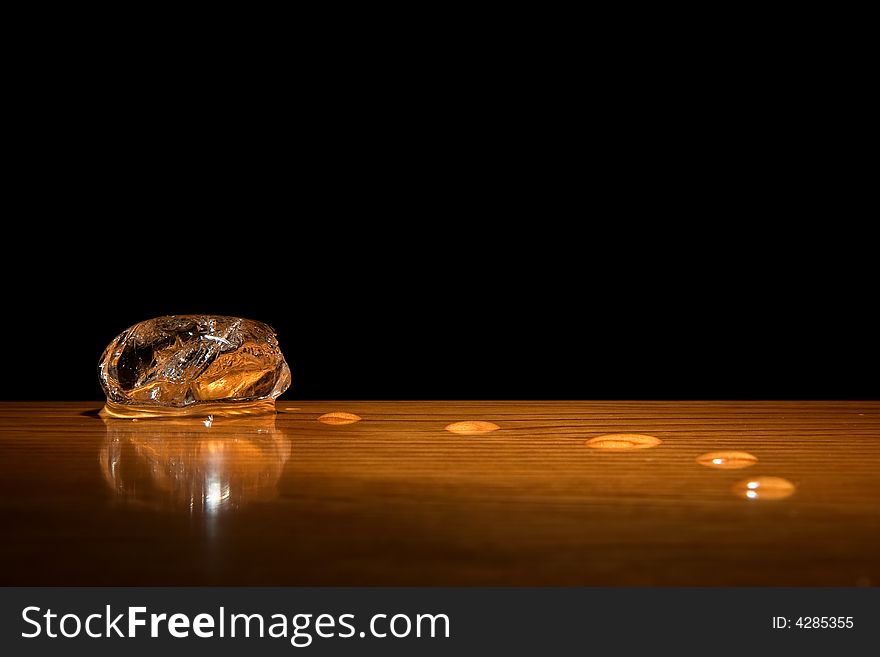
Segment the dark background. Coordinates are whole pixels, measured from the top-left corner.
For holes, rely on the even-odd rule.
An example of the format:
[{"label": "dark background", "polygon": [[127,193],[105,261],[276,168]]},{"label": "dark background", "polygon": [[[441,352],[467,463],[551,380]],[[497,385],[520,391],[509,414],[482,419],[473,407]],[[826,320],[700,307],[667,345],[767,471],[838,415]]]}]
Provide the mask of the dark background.
[{"label": "dark background", "polygon": [[197,75],[142,62],[143,76],[88,77],[56,58],[37,76],[21,75],[30,92],[16,96],[17,119],[6,126],[18,142],[9,150],[2,249],[2,399],[100,399],[95,366],[105,345],[127,326],[152,316],[198,312],[238,315],[266,321],[275,327],[294,374],[289,398],[415,398],[880,398],[877,339],[877,243],[864,229],[869,172],[845,153],[847,123],[835,123],[833,134],[816,132],[820,111],[779,77],[710,75],[677,83],[651,57],[619,70],[591,67],[589,94],[562,71],[511,60],[485,71],[467,64],[450,78],[446,59],[424,61],[407,74],[397,69],[406,58],[395,52],[374,69],[356,59],[341,61],[331,74],[307,64],[291,87],[259,68],[213,65]]},{"label": "dark background", "polygon": [[[22,260],[4,262],[3,399],[101,399],[95,368],[103,347],[125,327],[152,316],[200,312],[238,315],[266,321],[275,327],[294,376],[287,397],[308,399],[455,398],[878,398],[875,293],[862,259],[826,265],[820,257],[782,258],[777,245],[763,245],[759,234],[747,233],[728,243],[694,241],[694,229],[685,227],[678,235],[646,235],[643,227],[625,222],[616,236],[600,235],[585,222],[577,235],[574,222],[546,223],[536,214],[478,230],[479,221],[407,218],[395,227],[366,212],[353,223],[306,216],[287,223],[255,211],[241,214],[228,228],[213,225],[210,217],[180,219],[146,218],[136,233],[71,226],[69,239],[41,227],[26,240],[6,243]],[[314,221],[326,229],[305,230]]]}]

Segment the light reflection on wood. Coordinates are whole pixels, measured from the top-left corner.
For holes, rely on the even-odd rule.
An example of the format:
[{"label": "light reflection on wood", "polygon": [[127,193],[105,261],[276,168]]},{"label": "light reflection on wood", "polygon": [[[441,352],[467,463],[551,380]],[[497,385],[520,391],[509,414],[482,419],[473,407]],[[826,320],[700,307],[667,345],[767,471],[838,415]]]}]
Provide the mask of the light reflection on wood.
[{"label": "light reflection on wood", "polygon": [[704,453],[696,458],[696,462],[707,467],[719,469],[740,469],[752,466],[758,462],[757,456],[747,452],[734,450],[727,450]]},{"label": "light reflection on wood", "polygon": [[737,482],[733,487],[733,491],[737,496],[752,500],[779,500],[787,498],[794,494],[796,487],[794,483],[784,478],[773,476],[759,476]]},{"label": "light reflection on wood", "polygon": [[[95,415],[102,403],[0,402],[0,564],[0,585],[430,586],[436,585],[603,586],[850,586],[880,582],[880,439],[880,402],[450,401],[297,401],[266,426],[237,431],[216,415],[207,429],[197,417],[189,424],[158,424],[159,439],[148,420],[124,421],[113,430]],[[775,502],[737,498],[731,488],[755,469],[754,477],[773,474],[797,485],[795,494]],[[660,447],[626,452],[585,448],[586,439],[625,431],[662,438]],[[760,460],[749,470],[710,469],[695,462],[697,455],[721,450],[746,451]],[[213,471],[229,482],[229,503],[214,515],[188,508],[204,498],[206,473]],[[496,421],[502,429],[482,436],[456,436],[443,430],[446,425],[469,417]],[[327,426],[315,419],[333,407],[358,414],[366,420],[347,426]],[[220,455],[223,467],[213,468],[210,459]]]},{"label": "light reflection on wood", "polygon": [[500,429],[500,426],[492,422],[484,421],[460,421],[449,424],[445,427],[446,431],[453,433],[464,435],[478,435],[492,432]]},{"label": "light reflection on wood", "polygon": [[203,421],[199,418],[141,419],[137,421],[105,418],[106,436],[99,458],[105,480],[120,498],[137,505],[209,515],[241,507],[252,502],[271,500],[277,495],[277,483],[291,451],[291,441],[276,427],[274,415],[242,418],[215,418]]},{"label": "light reflection on wood", "polygon": [[655,447],[661,444],[661,440],[653,436],[641,434],[623,433],[617,433],[613,434],[606,434],[589,439],[585,443],[589,448],[613,451],[627,451],[651,448]]},{"label": "light reflection on wood", "polygon": [[341,425],[352,424],[361,421],[361,417],[352,413],[336,411],[323,414],[317,418],[318,422],[330,425]]}]

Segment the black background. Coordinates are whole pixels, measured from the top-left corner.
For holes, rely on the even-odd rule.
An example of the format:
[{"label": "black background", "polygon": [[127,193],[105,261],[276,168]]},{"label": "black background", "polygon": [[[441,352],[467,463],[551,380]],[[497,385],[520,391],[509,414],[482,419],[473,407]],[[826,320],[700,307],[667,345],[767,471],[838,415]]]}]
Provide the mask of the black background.
[{"label": "black background", "polygon": [[350,222],[302,213],[292,200],[287,211],[300,219],[284,221],[246,208],[226,227],[214,224],[209,213],[190,218],[146,217],[133,233],[127,220],[95,230],[70,225],[67,237],[40,226],[26,239],[6,243],[19,259],[4,262],[3,399],[101,399],[95,367],[103,347],[128,325],[152,316],[199,312],[239,315],[266,321],[275,327],[293,372],[293,386],[285,396],[304,399],[605,398],[878,398],[875,296],[862,260],[825,266],[820,258],[782,258],[776,244],[762,248],[760,235],[748,233],[733,242],[694,241],[694,229],[649,236],[637,223],[624,222],[616,235],[600,234],[588,224],[546,222],[538,210],[506,224],[410,217],[395,226],[370,211],[350,208],[360,218]]},{"label": "black background", "polygon": [[[95,366],[105,345],[127,326],[152,316],[201,312],[251,317],[274,325],[294,375],[288,397],[308,399],[608,398],[879,398],[876,245],[860,222],[866,214],[857,194],[874,182],[826,144],[803,139],[810,118],[783,88],[762,86],[760,112],[749,110],[755,83],[739,95],[705,86],[685,113],[659,100],[674,91],[657,85],[658,72],[631,70],[652,92],[650,105],[623,93],[597,93],[588,107],[567,81],[516,66],[449,82],[445,93],[423,76],[378,78],[351,60],[330,78],[315,70],[292,90],[250,70],[218,69],[214,87],[197,75],[87,84],[78,72],[55,60],[34,92],[17,97],[19,147],[11,153],[2,248],[2,399],[101,399]],[[611,72],[590,84],[613,88],[620,79]],[[224,93],[230,76],[235,79],[235,95]],[[518,94],[527,77],[531,94]]]}]

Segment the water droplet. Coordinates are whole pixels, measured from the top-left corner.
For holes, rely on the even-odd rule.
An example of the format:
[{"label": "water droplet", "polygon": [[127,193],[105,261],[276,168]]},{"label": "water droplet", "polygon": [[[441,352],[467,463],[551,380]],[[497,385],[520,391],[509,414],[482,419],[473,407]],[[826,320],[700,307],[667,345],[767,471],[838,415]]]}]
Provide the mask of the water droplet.
[{"label": "water droplet", "polygon": [[487,433],[500,429],[499,425],[485,421],[460,421],[448,425],[444,428],[450,432],[465,435],[475,435]]},{"label": "water droplet", "polygon": [[704,466],[722,469],[741,469],[755,464],[759,460],[755,456],[747,452],[741,451],[718,451],[702,454],[696,458],[696,462]]},{"label": "water droplet", "polygon": [[608,434],[592,438],[586,441],[585,445],[591,448],[615,451],[628,451],[655,447],[661,444],[661,440],[653,436],[638,434],[618,433],[620,434]]},{"label": "water droplet", "polygon": [[322,415],[316,419],[323,424],[336,425],[340,425],[351,424],[359,421],[363,418],[355,414],[344,412],[331,412]]},{"label": "water droplet", "polygon": [[790,481],[783,478],[771,476],[762,476],[740,481],[735,484],[732,489],[735,494],[741,497],[754,500],[775,500],[787,498],[795,492],[796,486]]}]

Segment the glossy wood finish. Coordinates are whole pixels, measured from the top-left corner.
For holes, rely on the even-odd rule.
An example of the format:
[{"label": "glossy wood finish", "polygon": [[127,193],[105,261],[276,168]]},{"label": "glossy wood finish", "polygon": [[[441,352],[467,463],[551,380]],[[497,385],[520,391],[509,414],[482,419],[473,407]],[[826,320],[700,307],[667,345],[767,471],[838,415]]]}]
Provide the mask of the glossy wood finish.
[{"label": "glossy wood finish", "polygon": [[[0,403],[0,584],[197,585],[880,585],[880,402],[308,402],[281,401],[275,418],[168,420],[104,420],[94,415],[99,403]],[[733,487],[751,476],[782,477],[797,485],[793,496],[777,500],[743,499]],[[603,434],[645,434],[662,439],[659,446],[634,450],[590,449],[585,441]],[[758,462],[742,469],[717,469],[696,463],[699,455],[722,450],[744,450]],[[445,427],[459,421],[493,422],[499,430],[472,435],[451,433]],[[316,418],[331,412],[354,413],[362,419],[348,424],[325,424]]]}]

